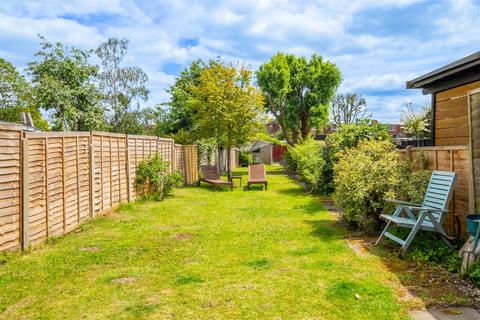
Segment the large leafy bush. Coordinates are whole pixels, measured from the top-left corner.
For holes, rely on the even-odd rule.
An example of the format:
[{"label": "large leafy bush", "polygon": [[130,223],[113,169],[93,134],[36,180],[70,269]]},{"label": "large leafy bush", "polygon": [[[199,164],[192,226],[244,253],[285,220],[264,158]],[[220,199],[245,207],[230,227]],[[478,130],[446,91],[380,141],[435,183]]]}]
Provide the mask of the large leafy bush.
[{"label": "large leafy bush", "polygon": [[322,155],[322,143],[309,138],[294,146],[289,148],[288,155],[288,162],[291,167],[300,177],[310,187],[311,191],[316,191],[320,189],[323,184],[322,172],[323,172],[324,161]]},{"label": "large leafy bush", "polygon": [[182,176],[178,171],[170,172],[169,163],[162,160],[160,156],[156,153],[152,158],[144,160],[138,164],[136,175],[135,183],[137,190],[147,191],[152,193],[157,200],[161,200],[172,191],[173,188],[182,186]]},{"label": "large leafy bush", "polygon": [[251,152],[244,151],[240,151],[239,154],[239,162],[240,166],[245,167],[246,167],[253,163],[253,156]]},{"label": "large leafy bush", "polygon": [[342,213],[341,218],[351,225],[355,226],[368,233],[372,233],[380,228],[381,222],[378,215],[384,211],[393,208],[385,202],[385,198],[390,198],[395,196],[395,190],[398,183],[398,154],[392,142],[384,141],[370,140],[366,139],[361,141],[356,148],[346,149],[338,154],[338,162],[333,165],[335,191],[333,195],[333,199],[336,205],[342,209]]},{"label": "large leafy bush", "polygon": [[372,121],[366,121],[359,124],[340,125],[335,131],[327,136],[323,150],[324,165],[322,174],[324,181],[323,192],[330,193],[334,191],[333,181],[333,165],[339,160],[340,154],[343,150],[356,147],[360,141],[369,140],[392,141],[388,131],[388,126],[384,124],[379,124]]}]

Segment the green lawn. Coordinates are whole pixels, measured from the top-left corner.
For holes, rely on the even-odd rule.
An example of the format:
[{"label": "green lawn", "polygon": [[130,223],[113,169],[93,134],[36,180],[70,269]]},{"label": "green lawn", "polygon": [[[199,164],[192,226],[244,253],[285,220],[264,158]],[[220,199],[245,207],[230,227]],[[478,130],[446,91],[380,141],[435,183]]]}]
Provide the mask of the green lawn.
[{"label": "green lawn", "polygon": [[214,192],[209,185],[176,190],[174,195],[164,201],[127,204],[112,215],[98,218],[84,225],[79,231],[51,242],[27,255],[15,254],[0,256],[0,318],[18,319],[241,319],[406,319],[405,307],[396,301],[395,292],[398,282],[394,274],[390,273],[376,256],[359,257],[346,245],[345,232],[335,221],[333,215],[324,210],[318,198],[305,193],[299,186],[274,167],[269,167],[269,191],[235,189],[232,193],[226,189]]}]

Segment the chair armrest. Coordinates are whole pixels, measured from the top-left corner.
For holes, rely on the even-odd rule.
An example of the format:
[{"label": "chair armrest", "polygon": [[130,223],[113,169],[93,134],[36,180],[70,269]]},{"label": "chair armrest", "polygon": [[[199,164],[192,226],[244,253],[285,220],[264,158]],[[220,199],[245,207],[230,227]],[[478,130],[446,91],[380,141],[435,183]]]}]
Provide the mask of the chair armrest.
[{"label": "chair armrest", "polygon": [[385,198],[385,201],[399,204],[403,205],[407,205],[411,206],[420,207],[421,205],[422,204],[418,204],[410,202],[394,199],[387,198],[386,200]]},{"label": "chair armrest", "polygon": [[422,211],[435,212],[448,213],[449,211],[450,210],[445,210],[432,208],[419,206],[407,206],[412,210]]}]

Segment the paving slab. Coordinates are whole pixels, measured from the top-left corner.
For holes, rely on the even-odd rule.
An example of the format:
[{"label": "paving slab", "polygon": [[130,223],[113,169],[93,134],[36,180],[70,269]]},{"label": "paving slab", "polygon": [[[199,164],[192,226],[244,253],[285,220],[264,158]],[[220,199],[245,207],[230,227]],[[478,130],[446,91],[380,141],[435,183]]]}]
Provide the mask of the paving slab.
[{"label": "paving slab", "polygon": [[480,313],[474,309],[465,307],[460,307],[458,308],[430,309],[428,310],[419,310],[411,312],[410,315],[414,320],[480,320]]}]

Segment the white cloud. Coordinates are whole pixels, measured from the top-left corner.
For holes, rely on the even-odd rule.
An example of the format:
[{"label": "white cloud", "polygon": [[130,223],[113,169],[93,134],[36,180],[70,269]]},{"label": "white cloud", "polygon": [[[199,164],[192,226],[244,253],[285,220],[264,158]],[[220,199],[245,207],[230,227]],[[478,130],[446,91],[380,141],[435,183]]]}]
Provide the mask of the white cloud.
[{"label": "white cloud", "polygon": [[[0,54],[20,66],[30,59],[38,47],[36,33],[44,34],[50,41],[60,41],[83,48],[92,48],[108,37],[125,37],[131,41],[126,63],[140,66],[148,73],[151,96],[148,106],[169,99],[164,90],[174,79],[174,75],[166,74],[165,65],[185,65],[197,58],[208,59],[220,56],[227,61],[240,61],[254,68],[278,51],[308,56],[316,52],[336,63],[342,71],[344,80],[340,91],[358,91],[363,94],[377,119],[392,121],[397,117],[404,103],[412,102],[422,106],[430,100],[418,91],[405,90],[405,81],[475,51],[479,39],[478,24],[479,2],[464,0],[421,1],[415,0],[325,0],[313,1],[259,0],[227,1],[183,0],[93,0],[51,1],[31,0],[22,1],[4,0],[0,3]],[[410,9],[424,14],[398,24],[397,13]],[[199,43],[192,46],[181,45],[185,39],[194,39]],[[422,24],[421,34],[411,27]],[[376,27],[364,27],[367,22]]]}]

